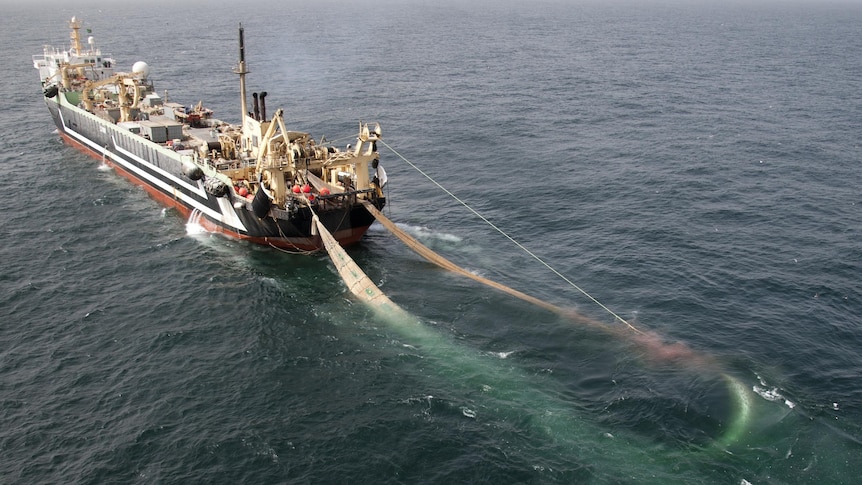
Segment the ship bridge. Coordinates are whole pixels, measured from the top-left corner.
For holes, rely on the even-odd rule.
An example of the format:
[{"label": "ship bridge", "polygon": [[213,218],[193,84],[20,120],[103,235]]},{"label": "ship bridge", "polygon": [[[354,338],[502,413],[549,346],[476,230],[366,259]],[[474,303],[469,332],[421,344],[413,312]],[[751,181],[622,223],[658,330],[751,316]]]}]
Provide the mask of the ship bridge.
[{"label": "ship bridge", "polygon": [[71,46],[65,50],[46,45],[43,49],[43,54],[33,56],[33,67],[39,70],[40,79],[44,86],[59,83],[63,70],[70,69],[75,70],[78,78],[97,81],[107,79],[114,75],[114,60],[110,54],[103,55],[100,49],[96,46],[94,36],[87,37],[87,48],[82,47],[80,31],[81,23],[76,17],[72,17],[69,26],[72,30],[70,36]]}]

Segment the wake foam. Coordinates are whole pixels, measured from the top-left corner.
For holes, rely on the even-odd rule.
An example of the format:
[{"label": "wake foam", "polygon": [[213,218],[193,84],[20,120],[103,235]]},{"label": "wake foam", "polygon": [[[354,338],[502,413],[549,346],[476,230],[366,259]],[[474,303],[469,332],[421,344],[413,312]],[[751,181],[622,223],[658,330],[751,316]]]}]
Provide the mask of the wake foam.
[{"label": "wake foam", "polygon": [[461,243],[462,237],[452,234],[434,231],[425,227],[420,226],[416,226],[400,223],[396,223],[396,225],[409,234],[421,240],[437,240],[449,243]]},{"label": "wake foam", "polygon": [[209,233],[200,223],[202,215],[200,211],[194,210],[190,215],[189,219],[186,224],[186,233],[191,236],[195,236],[204,235]]},{"label": "wake foam", "polygon": [[755,374],[759,381],[759,385],[755,385],[751,388],[754,392],[766,400],[773,402],[778,402],[783,401],[786,406],[791,409],[795,408],[796,404],[784,396],[777,387],[769,386],[761,376],[757,374]]}]

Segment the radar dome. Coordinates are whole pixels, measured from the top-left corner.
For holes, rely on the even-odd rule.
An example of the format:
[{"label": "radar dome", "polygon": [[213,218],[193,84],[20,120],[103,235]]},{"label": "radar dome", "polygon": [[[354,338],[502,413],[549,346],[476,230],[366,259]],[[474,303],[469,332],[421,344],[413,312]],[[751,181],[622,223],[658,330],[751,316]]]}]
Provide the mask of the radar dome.
[{"label": "radar dome", "polygon": [[132,68],[133,73],[140,74],[142,78],[147,78],[149,73],[149,67],[147,63],[143,61],[135,62]]}]

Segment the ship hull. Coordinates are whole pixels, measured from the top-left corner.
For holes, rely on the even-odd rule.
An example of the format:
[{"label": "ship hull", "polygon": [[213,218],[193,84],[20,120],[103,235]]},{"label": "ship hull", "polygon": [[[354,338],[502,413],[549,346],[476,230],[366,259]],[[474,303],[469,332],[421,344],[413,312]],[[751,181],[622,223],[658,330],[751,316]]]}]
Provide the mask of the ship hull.
[{"label": "ship hull", "polygon": [[[180,154],[115,125],[73,105],[61,93],[45,101],[61,137],[65,142],[82,152],[110,166],[118,173],[133,183],[142,187],[155,199],[166,206],[175,208],[185,217],[194,217],[206,230],[255,243],[289,250],[312,251],[324,248],[322,241],[313,229],[311,209],[302,206],[289,212],[273,208],[268,215],[262,218],[255,216],[250,201],[228,190],[226,195],[216,196],[207,191],[203,180],[192,180],[183,173],[183,158]],[[358,243],[375,219],[361,204],[349,204],[327,209],[325,202],[314,211],[325,226],[342,246]],[[380,208],[385,204],[385,199],[379,198],[373,202]]]}]

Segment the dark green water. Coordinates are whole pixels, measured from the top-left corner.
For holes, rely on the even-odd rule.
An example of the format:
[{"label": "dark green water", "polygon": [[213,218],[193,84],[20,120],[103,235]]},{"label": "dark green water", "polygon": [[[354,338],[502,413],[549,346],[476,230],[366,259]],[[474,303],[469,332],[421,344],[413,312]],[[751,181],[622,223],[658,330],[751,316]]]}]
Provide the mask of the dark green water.
[{"label": "dark green water", "polygon": [[[7,79],[0,117],[0,145],[4,153],[0,291],[0,477],[9,483],[854,483],[862,462],[862,339],[859,130],[862,108],[858,3],[796,4],[583,3],[401,4],[262,4],[241,12],[205,3],[166,6],[8,6],[2,24]],[[210,104],[223,119],[239,118],[234,74],[236,23],[245,24],[253,91],[267,90],[270,107],[284,106],[291,127],[348,142],[358,120],[381,122],[388,143],[576,284],[638,327],[684,343],[709,364],[667,359],[630,340],[571,322],[433,267],[377,226],[350,253],[409,319],[378,315],[351,297],[324,255],[296,256],[187,231],[186,222],[93,160],[60,143],[44,107],[29,56],[68,41],[65,23],[73,14],[85,20],[100,46],[125,66],[146,59],[156,84],[178,102]],[[614,326],[612,317],[463,208],[390,152],[382,151],[391,186],[387,213],[426,244],[472,271]],[[741,410],[723,373],[743,386],[749,414],[740,435],[726,439]]]}]

